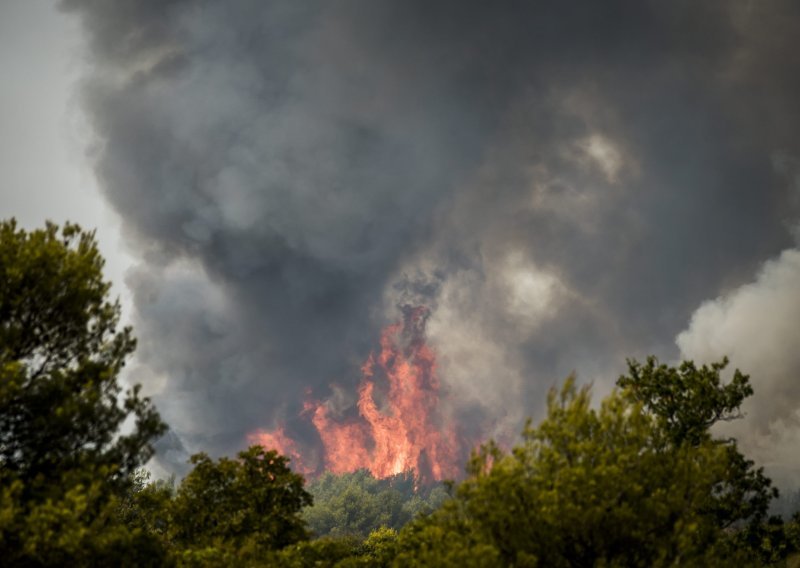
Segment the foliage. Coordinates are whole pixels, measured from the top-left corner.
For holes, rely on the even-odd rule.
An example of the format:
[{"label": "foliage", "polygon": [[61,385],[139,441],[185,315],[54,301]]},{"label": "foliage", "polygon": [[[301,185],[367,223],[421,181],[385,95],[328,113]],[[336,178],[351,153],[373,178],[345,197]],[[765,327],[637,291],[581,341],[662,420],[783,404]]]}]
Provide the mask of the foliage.
[{"label": "foliage", "polygon": [[265,564],[282,568],[331,567],[339,567],[358,564],[353,564],[357,559],[358,540],[353,537],[324,537],[315,540],[298,543],[287,547],[270,557]]},{"label": "foliage", "polygon": [[775,516],[769,518],[765,523],[751,524],[735,534],[731,546],[738,549],[750,551],[764,565],[770,565],[779,564],[793,553],[800,551],[800,543],[797,532],[798,526],[796,521],[785,522],[779,517]]},{"label": "foliage", "polygon": [[[629,360],[629,376],[619,377],[618,385],[629,390],[632,396],[656,417],[674,445],[698,446],[714,439],[710,430],[718,421],[726,421],[741,417],[739,407],[745,398],[753,393],[748,376],[735,369],[731,382],[723,386],[720,373],[727,365],[728,359],[698,368],[690,361],[685,361],[677,368],[658,363],[657,358],[650,357],[645,365]],[[779,494],[760,468],[755,468],[754,463],[739,452],[735,440],[714,440],[725,448],[726,467],[705,507],[715,518],[720,528],[727,528],[746,521],[758,526],[765,521],[771,500]]]},{"label": "foliage", "polygon": [[42,500],[22,500],[24,485],[19,479],[4,485],[0,497],[0,544],[4,565],[66,566],[111,565],[170,566],[166,550],[145,531],[133,529],[118,521],[117,497],[108,494],[106,476],[100,474],[94,475],[80,472],[64,476],[60,492],[53,492],[55,497]]},{"label": "foliage", "polygon": [[[107,300],[110,284],[102,278],[103,260],[97,249],[93,233],[84,232],[76,225],[67,224],[62,230],[49,222],[45,229],[27,233],[12,220],[0,223],[0,401],[0,462],[4,471],[25,479],[57,480],[65,472],[88,463],[98,466],[109,466],[112,477],[125,478],[152,455],[150,440],[164,432],[164,427],[149,400],[140,397],[138,387],[122,394],[117,378],[126,358],[136,346],[129,327],[117,331],[120,308],[118,303]],[[119,429],[123,421],[134,418],[136,426],[121,436]]]},{"label": "foliage", "polygon": [[392,529],[384,527],[375,530],[363,541],[351,536],[337,537],[325,537],[287,547],[269,559],[267,564],[287,568],[325,567],[346,568],[382,568],[391,566],[397,552],[398,533]]},{"label": "foliage", "polygon": [[[452,542],[460,541],[459,550],[481,550],[484,557],[497,556],[501,564],[557,566],[600,565],[651,566],[687,563],[709,565],[755,560],[746,548],[736,548],[719,514],[719,501],[731,506],[726,511],[752,511],[751,507],[735,502],[734,496],[746,502],[751,495],[726,489],[747,469],[731,468],[733,446],[713,440],[703,432],[669,421],[651,409],[659,406],[646,404],[642,392],[629,388],[615,391],[593,410],[588,388],[577,389],[572,378],[560,390],[549,393],[547,418],[537,427],[525,426],[520,444],[507,454],[490,442],[474,455],[468,467],[469,476],[458,489],[455,499],[427,519],[413,523],[401,533],[401,551],[397,560],[426,558],[426,564],[443,565],[454,562]],[[685,401],[692,401],[691,394],[675,389]],[[694,432],[692,436],[677,437],[675,432]],[[714,416],[696,412],[685,416]],[[704,418],[706,429],[714,422]]]},{"label": "foliage", "polygon": [[169,537],[168,530],[170,526],[171,502],[175,495],[174,478],[152,481],[150,473],[144,469],[140,469],[134,474],[130,488],[119,502],[117,508],[117,514],[120,520],[127,526],[153,536],[166,542]]},{"label": "foliage", "polygon": [[655,357],[649,357],[644,365],[634,360],[628,360],[629,375],[620,377],[616,383],[619,387],[628,389],[633,397],[640,402],[661,421],[662,426],[676,445],[685,443],[696,444],[711,438],[710,429],[717,422],[735,419],[741,416],[739,408],[745,398],[754,393],[749,381],[749,377],[736,370],[730,383],[723,386],[720,374],[728,364],[727,359],[697,368],[693,361],[684,361],[677,367],[660,364]]},{"label": "foliage", "polygon": [[[431,515],[421,517],[409,524],[401,531],[396,548],[397,552],[393,565],[401,567],[419,567],[444,568],[452,566],[467,568],[490,568],[503,565],[500,552],[496,545],[479,530],[474,519],[465,514],[462,500],[446,501],[441,508]],[[535,565],[535,559],[523,552],[517,555],[516,565],[522,567]]]},{"label": "foliage", "polygon": [[239,453],[236,460],[222,458],[215,462],[203,453],[191,457],[194,468],[181,483],[170,506],[170,538],[177,545],[187,547],[207,546],[221,543],[238,547],[247,544],[266,550],[275,550],[307,538],[305,524],[299,514],[302,507],[311,504],[311,497],[303,488],[304,478],[288,469],[287,459],[273,451],[266,451],[259,445]]},{"label": "foliage", "polygon": [[118,514],[126,525],[159,540],[179,565],[199,566],[259,565],[271,553],[309,538],[299,510],[311,503],[311,496],[303,489],[304,479],[287,468],[288,459],[257,445],[238,453],[237,459],[221,458],[215,462],[203,453],[194,455],[190,460],[194,467],[175,489],[173,481],[151,481],[145,472],[138,473],[130,490],[118,508]]},{"label": "foliage", "polygon": [[[110,285],[102,277],[103,262],[92,234],[68,223],[61,230],[49,222],[45,229],[26,232],[12,220],[0,223],[0,492],[0,555],[6,564],[80,564],[123,557],[136,558],[138,549],[157,559],[156,544],[143,531],[131,530],[116,517],[117,502],[134,470],[148,460],[153,452],[150,442],[166,428],[149,400],[140,396],[138,386],[124,393],[117,380],[125,360],[136,346],[129,327],[118,331],[119,303],[107,300]],[[124,433],[119,430],[125,420],[132,424]]]},{"label": "foliage", "polygon": [[384,479],[376,479],[366,469],[354,472],[341,474],[325,473],[309,485],[309,491],[314,499],[314,505],[304,510],[303,515],[313,533],[319,536],[330,536],[349,535],[363,538],[376,529],[383,527],[399,529],[414,517],[435,510],[447,496],[442,484],[416,488],[417,482],[411,473],[401,474]]},{"label": "foliage", "polygon": [[362,565],[368,565],[374,567],[378,567],[389,566],[397,554],[398,540],[398,534],[396,530],[386,527],[381,527],[372,531],[359,547],[356,551]]}]

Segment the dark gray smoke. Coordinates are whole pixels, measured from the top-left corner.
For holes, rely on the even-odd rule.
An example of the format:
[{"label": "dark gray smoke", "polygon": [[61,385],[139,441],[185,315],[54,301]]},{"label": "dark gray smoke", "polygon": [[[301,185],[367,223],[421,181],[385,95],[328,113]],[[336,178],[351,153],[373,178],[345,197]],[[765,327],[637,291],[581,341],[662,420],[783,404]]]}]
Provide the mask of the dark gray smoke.
[{"label": "dark gray smoke", "polygon": [[678,357],[674,339],[699,305],[751,280],[762,262],[792,245],[790,226],[798,217],[797,188],[782,166],[800,157],[800,51],[795,49],[800,7],[795,1],[583,1],[554,3],[453,1],[137,1],[65,0],[62,7],[81,16],[90,42],[91,72],[84,85],[85,104],[97,136],[93,156],[104,193],[119,213],[141,263],[129,277],[141,350],[134,378],[147,384],[185,448],[227,452],[243,444],[248,431],[286,421],[288,429],[313,445],[313,433],[296,416],[307,388],[323,398],[333,382],[351,389],[381,326],[399,317],[398,304],[422,301],[434,309],[428,326],[455,409],[469,417],[468,427],[489,435],[517,428],[523,416],[540,412],[543,392],[572,370],[607,389],[628,356]]}]

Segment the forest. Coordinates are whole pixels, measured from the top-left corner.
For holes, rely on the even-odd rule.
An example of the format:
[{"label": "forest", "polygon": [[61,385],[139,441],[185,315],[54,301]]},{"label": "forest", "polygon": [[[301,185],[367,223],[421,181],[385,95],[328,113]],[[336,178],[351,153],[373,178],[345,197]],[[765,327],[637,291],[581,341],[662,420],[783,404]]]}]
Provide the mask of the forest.
[{"label": "forest", "polygon": [[672,366],[651,357],[643,361],[629,360],[627,372],[603,401],[593,401],[591,388],[570,377],[549,393],[545,418],[527,424],[510,450],[488,440],[473,452],[460,482],[421,484],[409,473],[378,480],[364,470],[307,479],[292,470],[291,460],[270,448],[253,446],[232,457],[191,456],[189,473],[181,479],[152,479],[145,466],[154,453],[153,444],[168,428],[140,387],[125,388],[119,375],[137,345],[131,328],[120,326],[120,303],[111,298],[94,234],[70,223],[26,232],[11,220],[0,223],[0,557],[4,566],[275,566],[279,567],[432,566],[800,566],[800,503],[795,492],[781,497],[762,469],[739,450],[736,440],[716,437],[713,425],[741,417],[741,403],[754,393],[748,375],[738,369],[725,381],[727,360],[701,365],[688,361]]}]

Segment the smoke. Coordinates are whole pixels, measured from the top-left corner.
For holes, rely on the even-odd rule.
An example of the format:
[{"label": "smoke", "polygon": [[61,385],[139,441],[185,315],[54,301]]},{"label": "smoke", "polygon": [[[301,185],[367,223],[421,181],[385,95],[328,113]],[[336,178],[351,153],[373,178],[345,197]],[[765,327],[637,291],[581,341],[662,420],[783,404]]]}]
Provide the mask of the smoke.
[{"label": "smoke", "polygon": [[794,185],[772,158],[800,155],[797,64],[793,27],[800,9],[795,2],[658,2],[488,3],[475,1],[257,2],[63,0],[63,7],[83,19],[92,67],[81,89],[96,138],[90,151],[105,196],[122,218],[130,246],[141,262],[129,276],[140,346],[133,378],[146,384],[186,451],[228,452],[245,443],[246,432],[283,425],[294,438],[313,441],[316,433],[297,417],[308,388],[320,400],[355,392],[361,363],[376,346],[381,327],[398,319],[398,304],[424,304],[432,310],[427,331],[453,408],[477,434],[505,435],[542,410],[544,391],[572,371],[606,389],[629,356],[678,356],[674,341],[700,303],[744,284],[762,262],[793,244],[785,222],[799,217]]},{"label": "smoke", "polygon": [[689,327],[678,336],[677,342],[684,357],[704,362],[718,360],[729,354],[732,366],[750,374],[755,395],[743,405],[745,416],[743,420],[724,425],[723,432],[737,438],[745,451],[769,469],[771,475],[784,484],[790,482],[795,488],[800,481],[800,460],[797,450],[800,434],[800,345],[798,330],[800,319],[800,250],[790,248],[764,265],[753,282],[744,285],[717,299],[704,303],[694,312]]}]

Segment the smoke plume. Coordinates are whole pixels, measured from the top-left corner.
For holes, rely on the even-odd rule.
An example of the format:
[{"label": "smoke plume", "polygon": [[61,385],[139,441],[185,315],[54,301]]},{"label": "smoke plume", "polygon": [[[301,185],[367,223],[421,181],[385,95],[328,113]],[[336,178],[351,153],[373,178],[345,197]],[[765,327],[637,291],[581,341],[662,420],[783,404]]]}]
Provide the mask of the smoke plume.
[{"label": "smoke plume", "polygon": [[[360,365],[376,347],[382,328],[400,317],[398,305],[424,305],[431,311],[427,329],[450,406],[472,436],[506,435],[543,407],[543,393],[571,371],[607,390],[629,356],[678,357],[674,337],[693,323],[680,342],[684,353],[702,357],[707,351],[689,349],[721,333],[715,320],[751,308],[746,286],[761,263],[793,245],[790,223],[800,217],[795,181],[782,166],[800,157],[800,52],[794,48],[800,6],[796,2],[582,1],[560,3],[451,1],[319,1],[63,0],[63,8],[83,19],[91,68],[82,86],[84,104],[96,136],[90,150],[105,197],[119,213],[139,264],[129,275],[140,347],[133,379],[145,383],[185,451],[229,452],[246,443],[247,433],[283,425],[291,437],[313,444],[318,433],[299,417],[309,388],[317,399],[355,405]],[[778,362],[764,353],[747,357],[742,348],[742,371],[765,377],[764,397],[785,395]],[[755,283],[762,305],[778,305],[790,294],[777,266],[793,263],[788,252]],[[703,301],[729,293],[724,303],[692,313]],[[766,327],[783,325],[761,312],[758,321]],[[739,351],[740,342],[732,340],[721,350]]]},{"label": "smoke plume", "polygon": [[722,430],[728,435],[735,436],[748,454],[763,463],[775,479],[796,487],[800,481],[800,460],[797,450],[800,439],[800,337],[797,330],[800,319],[800,250],[790,248],[764,265],[755,280],[715,300],[704,303],[693,314],[689,328],[678,336],[677,341],[683,356],[700,361],[715,361],[727,355],[731,357],[731,365],[750,372],[755,395],[743,405],[745,416],[743,420],[727,424]]}]

